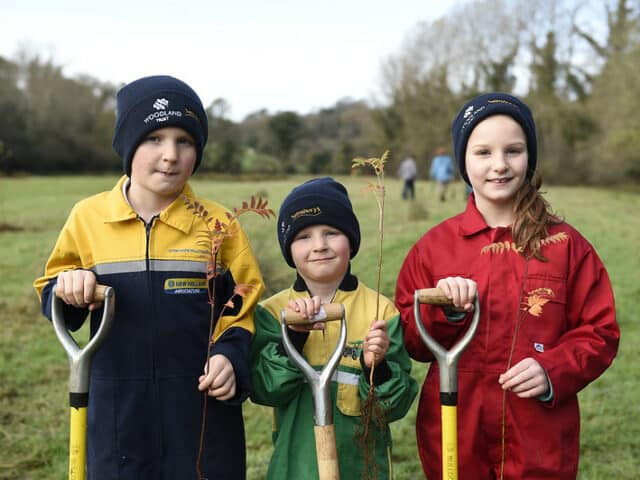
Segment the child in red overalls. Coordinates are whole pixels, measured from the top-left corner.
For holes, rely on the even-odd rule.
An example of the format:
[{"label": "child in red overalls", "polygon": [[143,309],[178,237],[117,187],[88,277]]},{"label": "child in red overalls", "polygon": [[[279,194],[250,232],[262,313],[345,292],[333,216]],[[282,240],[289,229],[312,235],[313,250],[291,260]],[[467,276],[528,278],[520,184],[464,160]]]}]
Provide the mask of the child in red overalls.
[{"label": "child in red overalls", "polygon": [[[426,362],[435,360],[417,333],[413,309],[415,289],[437,286],[467,313],[460,314],[439,307],[421,306],[421,316],[429,333],[444,347],[449,349],[466,330],[476,294],[479,298],[481,313],[479,329],[458,363],[458,434],[460,479],[575,479],[578,469],[580,420],[577,393],[604,372],[616,355],[619,339],[613,295],[607,272],[593,247],[575,229],[554,215],[538,190],[541,182],[534,174],[537,162],[536,128],[529,108],[519,99],[501,92],[480,95],[464,105],[454,120],[452,128],[455,156],[463,179],[473,188],[465,211],[428,231],[410,250],[399,273],[395,300],[401,313],[406,348],[414,359]],[[416,430],[423,468],[428,479],[441,479],[441,430],[439,418],[439,371],[433,363],[424,382],[419,405]]]}]

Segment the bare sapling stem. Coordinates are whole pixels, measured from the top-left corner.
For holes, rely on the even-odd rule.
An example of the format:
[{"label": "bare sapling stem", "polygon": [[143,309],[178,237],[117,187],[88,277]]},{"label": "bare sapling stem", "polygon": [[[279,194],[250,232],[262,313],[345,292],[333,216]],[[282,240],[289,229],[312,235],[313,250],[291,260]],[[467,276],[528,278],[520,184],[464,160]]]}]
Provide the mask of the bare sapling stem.
[{"label": "bare sapling stem", "polygon": [[[203,222],[204,228],[197,243],[206,248],[207,253],[206,280],[206,286],[208,294],[209,312],[209,329],[206,356],[204,364],[204,373],[207,377],[209,370],[209,363],[216,336],[215,331],[218,321],[224,314],[227,308],[234,309],[234,300],[236,296],[244,297],[256,285],[240,284],[235,285],[233,293],[222,306],[216,318],[215,310],[217,306],[215,297],[217,276],[225,271],[226,266],[218,264],[218,254],[226,239],[235,235],[239,228],[236,224],[240,215],[250,212],[255,213],[264,218],[275,217],[274,211],[267,207],[268,201],[252,196],[250,203],[242,202],[242,208],[233,208],[233,213],[225,211],[226,219],[215,218],[210,215],[203,204],[184,195],[183,200],[188,210],[192,210],[193,214]],[[199,446],[196,462],[196,469],[198,480],[207,480],[202,473],[202,461],[206,428],[206,421],[209,392],[204,391]]]},{"label": "bare sapling stem", "polygon": [[[362,422],[362,432],[358,432],[364,453],[364,467],[362,477],[366,479],[377,477],[377,467],[374,456],[375,448],[375,433],[371,433],[369,428],[372,420],[377,427],[381,429],[385,424],[384,411],[376,398],[374,384],[374,376],[377,357],[374,353],[369,375],[369,389],[367,397],[363,405],[361,414]],[[379,320],[380,312],[380,302],[381,278],[383,254],[385,186],[384,181],[384,166],[389,156],[389,151],[385,151],[380,158],[372,158],[366,159],[359,157],[353,160],[353,168],[361,166],[371,166],[376,174],[376,184],[369,184],[368,189],[374,192],[378,208],[378,249],[376,291],[376,305],[374,321]]]}]

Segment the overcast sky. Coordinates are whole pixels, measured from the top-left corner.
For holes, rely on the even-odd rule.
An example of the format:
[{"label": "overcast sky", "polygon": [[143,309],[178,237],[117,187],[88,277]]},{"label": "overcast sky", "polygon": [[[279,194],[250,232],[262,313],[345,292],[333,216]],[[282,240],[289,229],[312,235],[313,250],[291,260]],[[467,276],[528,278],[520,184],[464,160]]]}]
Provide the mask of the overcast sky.
[{"label": "overcast sky", "polygon": [[342,98],[373,100],[379,98],[381,64],[390,55],[400,51],[404,37],[422,20],[434,20],[444,15],[458,0],[401,0],[183,0],[179,1],[121,0],[90,2],[83,0],[0,0],[2,22],[0,28],[0,55],[13,60],[20,48],[35,52],[63,67],[66,75],[87,74],[104,81],[120,84],[151,74],[171,74],[187,82],[198,92],[206,106],[221,96],[231,105],[230,117],[239,121],[249,113],[265,107],[271,113],[292,109],[302,114],[333,105]]}]

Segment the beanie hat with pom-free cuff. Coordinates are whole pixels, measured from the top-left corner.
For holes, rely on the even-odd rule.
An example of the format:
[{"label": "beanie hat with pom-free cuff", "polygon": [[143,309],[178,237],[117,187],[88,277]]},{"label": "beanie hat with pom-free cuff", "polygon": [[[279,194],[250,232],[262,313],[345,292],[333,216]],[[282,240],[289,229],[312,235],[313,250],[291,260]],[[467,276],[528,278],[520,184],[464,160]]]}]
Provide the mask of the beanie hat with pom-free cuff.
[{"label": "beanie hat with pom-free cuff", "polygon": [[537,161],[537,143],[535,122],[528,106],[516,97],[505,93],[494,92],[480,95],[473,98],[464,105],[454,119],[451,129],[455,156],[459,171],[465,182],[470,185],[469,179],[466,172],[465,159],[468,140],[475,126],[487,117],[495,115],[507,115],[514,119],[521,127],[526,137],[528,160],[527,177],[531,178],[536,169]]},{"label": "beanie hat with pom-free cuff", "polygon": [[295,268],[291,252],[291,244],[298,232],[307,227],[314,225],[329,225],[339,230],[346,235],[350,242],[351,252],[350,258],[354,257],[358,252],[360,244],[360,232],[359,223],[353,211],[351,202],[344,186],[330,177],[322,177],[310,180],[294,188],[284,200],[280,208],[277,225],[277,235],[283,256],[288,265]]},{"label": "beanie hat with pom-free cuff", "polygon": [[201,162],[203,149],[206,144],[208,135],[208,123],[207,116],[200,99],[193,89],[180,80],[170,76],[161,75],[140,78],[126,85],[117,92],[117,101],[116,122],[113,140],[113,148],[123,161],[124,171],[127,176],[131,176],[131,164],[133,156],[138,146],[151,131],[166,127],[179,127],[188,132],[194,139],[197,154],[193,173],[197,170]]}]

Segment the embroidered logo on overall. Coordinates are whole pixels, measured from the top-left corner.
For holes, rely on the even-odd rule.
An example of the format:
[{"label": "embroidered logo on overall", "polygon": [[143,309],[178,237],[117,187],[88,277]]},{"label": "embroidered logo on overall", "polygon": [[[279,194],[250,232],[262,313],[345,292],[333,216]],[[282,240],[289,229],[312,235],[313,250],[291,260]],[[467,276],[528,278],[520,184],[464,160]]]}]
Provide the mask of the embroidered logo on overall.
[{"label": "embroidered logo on overall", "polygon": [[207,281],[203,278],[171,278],[164,281],[164,290],[165,294],[194,294],[205,293],[207,290]]},{"label": "embroidered logo on overall", "polygon": [[532,315],[538,317],[542,316],[544,305],[550,301],[555,295],[552,289],[548,288],[537,288],[527,293],[527,296],[524,300],[522,310],[526,311]]},{"label": "embroidered logo on overall", "polygon": [[[481,255],[484,255],[488,253],[499,254],[507,252],[521,253],[523,251],[522,247],[517,247],[514,242],[505,241],[503,242],[497,242],[484,246],[481,250]],[[540,246],[544,247],[549,245],[567,241],[569,237],[566,232],[559,232],[545,238],[540,241]]]},{"label": "embroidered logo on overall", "polygon": [[481,249],[481,255],[484,255],[490,252],[495,254],[500,253],[511,251],[518,253],[522,252],[522,248],[518,248],[514,242],[504,241],[506,242],[498,242],[492,243],[486,246]]},{"label": "embroidered logo on overall", "polygon": [[342,356],[346,358],[350,357],[353,360],[357,360],[360,356],[363,346],[363,341],[354,341],[356,342],[351,342],[346,346],[345,346],[343,351]]}]

